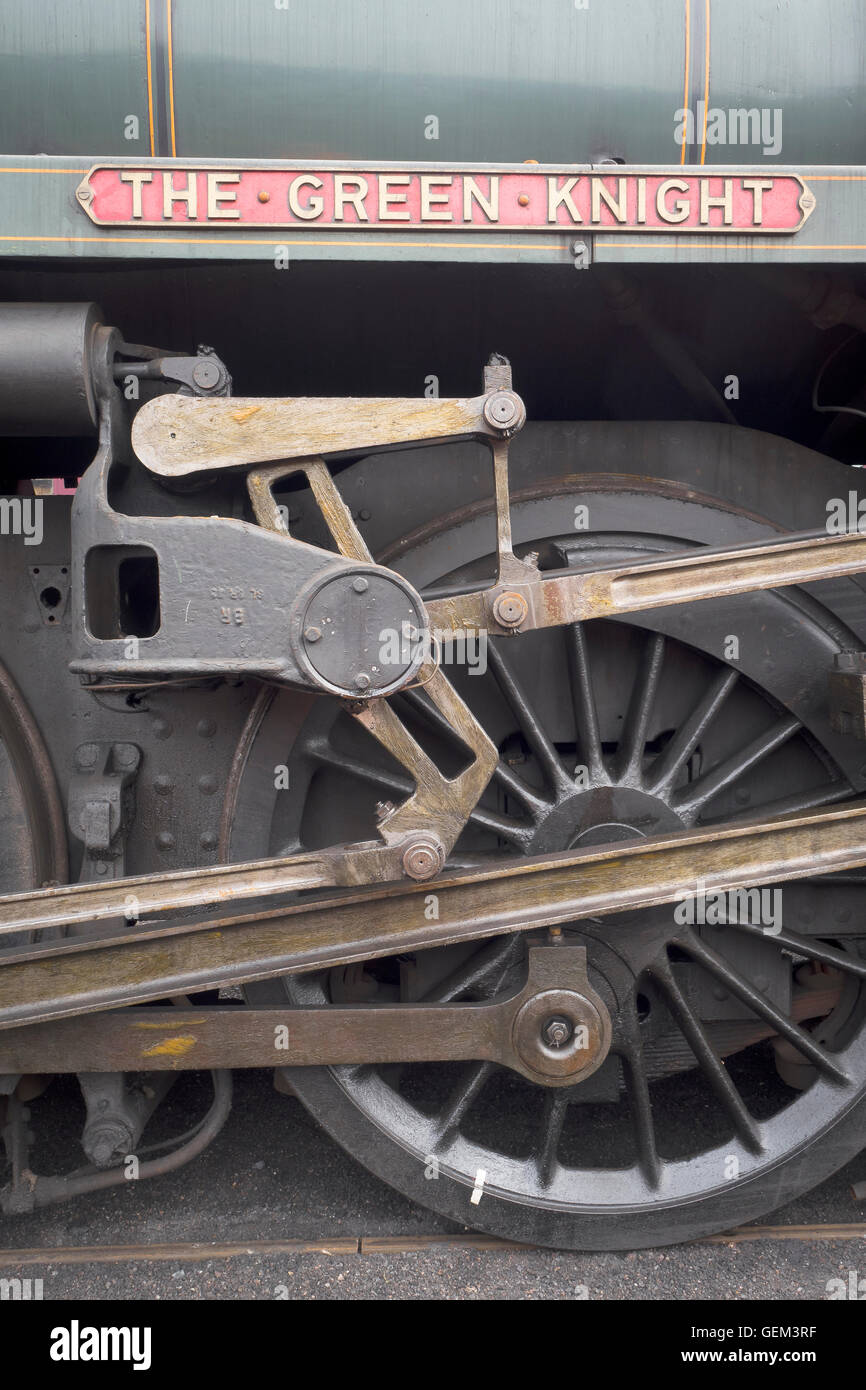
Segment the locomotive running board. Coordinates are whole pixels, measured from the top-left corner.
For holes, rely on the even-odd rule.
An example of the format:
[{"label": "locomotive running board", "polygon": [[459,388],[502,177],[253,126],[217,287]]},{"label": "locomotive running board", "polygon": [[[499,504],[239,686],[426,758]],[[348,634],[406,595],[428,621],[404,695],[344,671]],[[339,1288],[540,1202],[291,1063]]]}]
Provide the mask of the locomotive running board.
[{"label": "locomotive running board", "polygon": [[[236,910],[207,921],[169,920],[0,950],[0,1028],[35,1022],[477,939],[556,926],[583,918],[670,903],[697,893],[699,881],[707,891],[738,889],[866,866],[866,802],[859,801],[831,811],[689,831],[581,853],[570,852],[469,870],[432,883],[391,883],[307,901],[281,902],[293,860],[271,861],[271,870],[283,869],[282,885],[262,895],[270,906],[252,914]],[[149,884],[164,908],[170,904],[170,876],[114,883],[115,909],[119,917],[132,890]],[[81,892],[58,888],[44,894],[57,923],[69,909],[71,923],[80,923]],[[796,950],[801,939],[785,931],[773,934],[776,942]],[[15,897],[3,900],[7,923],[15,918]],[[822,945],[822,959],[831,964],[842,954]],[[208,883],[208,871],[186,879]],[[234,872],[250,875],[251,865]],[[35,895],[21,895],[19,906]]]}]

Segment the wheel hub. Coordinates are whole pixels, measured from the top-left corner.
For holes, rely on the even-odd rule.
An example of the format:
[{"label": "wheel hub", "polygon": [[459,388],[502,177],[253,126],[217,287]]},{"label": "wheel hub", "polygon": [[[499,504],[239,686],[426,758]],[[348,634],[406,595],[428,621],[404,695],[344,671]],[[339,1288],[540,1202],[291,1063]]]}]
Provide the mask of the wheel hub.
[{"label": "wheel hub", "polygon": [[610,843],[682,830],[685,822],[659,797],[629,786],[610,785],[587,789],[580,789],[557,800],[546,814],[541,815],[534,834],[527,847],[530,854],[537,854]]},{"label": "wheel hub", "polygon": [[585,992],[559,988],[547,989],[536,994],[523,1005],[514,1021],[512,1033],[513,1046],[526,1067],[542,1081],[567,1079],[574,1083],[584,1080],[601,1066],[609,1050],[611,1039],[611,1020],[603,1002],[588,984]]}]

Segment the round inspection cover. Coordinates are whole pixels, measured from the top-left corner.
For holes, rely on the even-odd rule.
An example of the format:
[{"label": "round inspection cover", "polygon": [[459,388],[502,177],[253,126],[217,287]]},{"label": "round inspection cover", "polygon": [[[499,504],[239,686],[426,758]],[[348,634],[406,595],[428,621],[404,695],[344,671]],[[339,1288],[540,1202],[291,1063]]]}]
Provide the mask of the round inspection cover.
[{"label": "round inspection cover", "polygon": [[326,577],[308,599],[301,622],[300,645],[306,663],[326,688],[356,698],[367,698],[399,689],[415,676],[428,652],[426,617],[421,600],[410,586],[397,576],[372,568],[361,568]]}]

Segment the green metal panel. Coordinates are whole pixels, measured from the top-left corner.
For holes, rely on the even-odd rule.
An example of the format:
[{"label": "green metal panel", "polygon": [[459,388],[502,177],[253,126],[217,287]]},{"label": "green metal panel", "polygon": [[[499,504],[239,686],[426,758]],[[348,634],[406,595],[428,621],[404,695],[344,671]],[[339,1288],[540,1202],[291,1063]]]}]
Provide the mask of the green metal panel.
[{"label": "green metal panel", "polygon": [[[0,0],[0,149],[1,153],[74,154],[96,151],[115,152],[123,156],[145,156],[150,154],[144,7],[140,0],[13,0]],[[130,114],[138,119],[138,138],[126,138],[131,130],[126,120]]]},{"label": "green metal panel", "polygon": [[[673,142],[673,112],[681,102],[684,48],[683,0],[591,0],[583,11],[570,0],[441,0],[434,4],[402,0],[293,0],[286,11],[262,4],[251,23],[250,7],[227,0],[176,0],[174,72],[178,153],[193,156],[410,160],[582,162],[606,154],[636,162],[680,154]],[[438,140],[429,138],[429,115],[438,119]]]},{"label": "green metal panel", "polygon": [[[725,109],[747,107],[780,108],[783,114],[783,139],[777,162],[805,161],[832,164],[866,163],[866,68],[864,64],[864,35],[866,31],[866,8],[861,0],[776,0],[772,3],[732,3],[728,0],[714,0],[711,6],[710,106]],[[730,163],[736,157],[733,150],[707,145],[707,163]]]},{"label": "green metal panel", "polygon": [[[866,14],[862,0],[435,0],[284,0],[210,0],[0,0],[0,150],[6,154],[176,155],[188,158],[294,158],[365,160],[577,163],[615,156],[631,164],[680,162],[675,113],[683,106],[779,108],[783,116],[783,146],[769,157],[757,146],[744,163],[866,163],[866,84],[863,79]],[[737,152],[696,139],[687,152],[687,162],[732,163]],[[128,115],[138,117],[139,137],[128,140]]]}]

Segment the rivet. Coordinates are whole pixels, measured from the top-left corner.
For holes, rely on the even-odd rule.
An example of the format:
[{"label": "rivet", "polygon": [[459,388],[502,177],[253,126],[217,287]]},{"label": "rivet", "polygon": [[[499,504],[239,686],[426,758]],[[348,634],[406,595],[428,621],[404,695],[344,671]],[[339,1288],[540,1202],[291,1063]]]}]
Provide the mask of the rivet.
[{"label": "rivet", "polygon": [[161,850],[172,850],[175,846],[175,836],[169,832],[165,831],[159,833],[156,837],[156,846]]},{"label": "rivet", "polygon": [[211,832],[205,832],[200,837],[200,845],[202,849],[212,851],[216,849],[218,844],[218,839],[217,835]]},{"label": "rivet", "polygon": [[520,194],[518,197],[518,202],[519,206],[523,207],[527,207],[530,203],[530,199],[528,195],[524,194]]},{"label": "rivet", "polygon": [[197,725],[196,731],[198,735],[204,738],[210,738],[216,733],[216,724],[211,718],[202,718]]},{"label": "rivet", "polygon": [[266,203],[270,201],[270,193],[265,189],[259,191],[258,195],[258,199],[262,204]]},{"label": "rivet", "polygon": [[154,790],[160,795],[168,795],[174,788],[174,784],[172,778],[164,774],[157,776],[154,780]]},{"label": "rivet", "polygon": [[211,795],[217,790],[217,780],[215,776],[211,774],[204,774],[198,780],[198,786],[200,791],[206,795]]},{"label": "rivet", "polygon": [[169,738],[172,732],[172,726],[166,719],[159,718],[154,721],[153,728],[153,732],[155,737],[162,740]]}]

